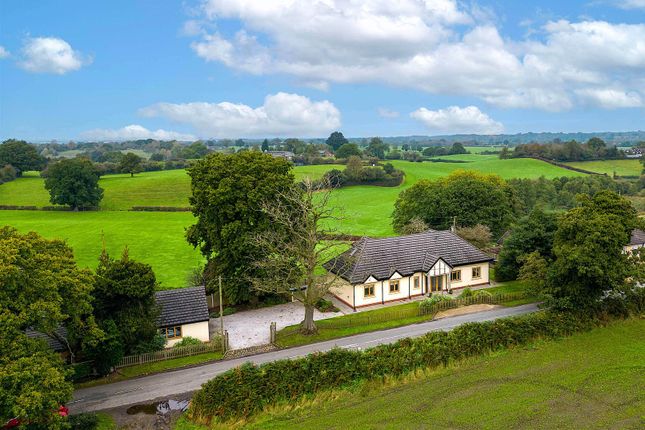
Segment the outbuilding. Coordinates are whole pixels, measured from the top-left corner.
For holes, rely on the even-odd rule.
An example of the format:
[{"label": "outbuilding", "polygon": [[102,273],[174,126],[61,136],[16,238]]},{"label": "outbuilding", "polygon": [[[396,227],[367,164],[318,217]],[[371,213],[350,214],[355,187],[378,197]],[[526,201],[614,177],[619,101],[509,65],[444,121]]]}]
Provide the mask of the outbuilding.
[{"label": "outbuilding", "polygon": [[209,314],[206,299],[205,287],[200,287],[182,288],[170,290],[158,291],[156,294],[156,302],[160,309],[160,313],[157,324],[160,332],[167,340],[166,346],[171,347],[185,337],[193,337],[205,342],[210,341],[209,332]]}]

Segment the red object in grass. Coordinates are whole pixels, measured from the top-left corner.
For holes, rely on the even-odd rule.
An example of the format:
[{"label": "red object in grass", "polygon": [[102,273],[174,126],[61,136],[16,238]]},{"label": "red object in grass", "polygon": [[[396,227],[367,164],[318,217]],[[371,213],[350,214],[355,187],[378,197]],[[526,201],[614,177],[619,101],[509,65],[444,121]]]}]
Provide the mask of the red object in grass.
[{"label": "red object in grass", "polygon": [[20,421],[16,418],[12,418],[3,425],[2,429],[5,430],[6,430],[18,427],[20,425]]},{"label": "red object in grass", "polygon": [[59,408],[58,413],[61,417],[67,417],[69,413],[69,409],[65,406],[61,405]]}]

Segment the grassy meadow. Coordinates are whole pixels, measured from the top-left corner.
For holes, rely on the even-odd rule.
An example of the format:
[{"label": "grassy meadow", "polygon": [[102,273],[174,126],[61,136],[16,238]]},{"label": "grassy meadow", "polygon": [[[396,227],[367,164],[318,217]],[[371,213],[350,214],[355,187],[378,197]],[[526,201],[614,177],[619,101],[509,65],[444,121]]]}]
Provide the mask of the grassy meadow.
[{"label": "grassy meadow", "polygon": [[641,164],[640,159],[622,159],[620,160],[585,161],[583,162],[572,162],[564,163],[573,167],[574,167],[583,169],[612,176],[614,173],[619,176],[640,176],[644,166]]},{"label": "grassy meadow", "polygon": [[[95,267],[101,247],[101,232],[104,233],[107,249],[111,254],[119,254],[125,245],[129,246],[132,257],[152,265],[164,288],[184,287],[187,276],[203,261],[199,252],[188,245],[184,238],[184,230],[193,223],[191,213],[127,212],[133,206],[187,206],[191,180],[183,169],[141,173],[131,177],[127,174],[105,175],[100,180],[100,186],[106,191],[99,212],[0,211],[0,225],[11,225],[22,231],[35,231],[46,237],[64,239],[73,247],[79,264],[86,267]],[[397,187],[354,186],[335,190],[330,203],[338,209],[342,219],[334,226],[338,231],[355,235],[386,236],[394,234],[390,218],[398,193],[421,179],[432,179],[445,176],[456,170],[464,169],[497,174],[507,179],[518,177],[525,178],[575,176],[580,174],[533,159],[519,159],[501,160],[495,155],[464,154],[442,157],[440,159],[466,161],[461,163],[437,162],[412,163],[398,160],[391,163],[406,173],[405,182]],[[43,181],[36,172],[27,172],[22,178],[0,185],[0,205],[34,205],[40,207],[50,205]],[[296,166],[293,172],[298,180],[306,177],[317,178],[330,169],[344,167],[336,165]]]},{"label": "grassy meadow", "polygon": [[[336,429],[340,428],[363,429],[396,429],[441,428],[482,429],[520,428],[543,429],[568,428],[602,429],[611,428],[631,429],[642,428],[645,406],[645,319],[632,318],[556,341],[537,342],[531,345],[498,352],[399,381],[365,384],[352,390],[339,390],[332,393],[325,393],[296,405],[277,407],[271,412],[263,413],[245,427],[256,429]],[[181,420],[177,429],[194,429],[203,428]]]}]

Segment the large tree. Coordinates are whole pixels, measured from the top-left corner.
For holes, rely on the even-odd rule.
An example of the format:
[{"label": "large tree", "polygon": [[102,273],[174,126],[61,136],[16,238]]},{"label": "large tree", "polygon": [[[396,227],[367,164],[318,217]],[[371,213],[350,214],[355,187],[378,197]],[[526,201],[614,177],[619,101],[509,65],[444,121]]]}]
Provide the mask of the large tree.
[{"label": "large tree", "polygon": [[135,173],[139,173],[143,170],[142,165],[142,158],[132,152],[128,152],[120,158],[119,165],[119,170],[124,173],[130,173],[132,178]]},{"label": "large tree", "polygon": [[265,200],[261,206],[262,212],[268,216],[274,228],[260,233],[253,238],[257,246],[267,251],[263,257],[255,261],[255,265],[264,276],[249,278],[254,287],[261,291],[282,294],[290,294],[304,305],[305,313],[300,329],[303,334],[311,334],[317,332],[313,317],[316,303],[328,293],[338,280],[338,276],[325,272],[321,265],[330,258],[333,251],[338,251],[339,244],[326,240],[332,232],[325,227],[335,218],[333,209],[328,204],[330,196],[330,185],[322,183],[315,185],[306,179],[301,186],[295,186],[279,192],[278,197]]},{"label": "large tree", "polygon": [[457,225],[464,227],[472,227],[478,224],[482,224],[489,227],[494,237],[499,237],[506,229],[517,213],[517,203],[512,190],[498,175],[487,175],[471,171],[457,171],[447,177],[432,181],[428,180],[421,180],[400,194],[395,204],[395,209],[393,213],[393,225],[396,231],[401,231],[413,218],[419,218],[432,228],[447,229],[456,221]]},{"label": "large tree", "polygon": [[330,146],[334,152],[338,149],[345,144],[349,143],[342,133],[343,132],[336,131],[332,133],[331,133],[329,137],[327,138],[326,143],[326,144]]},{"label": "large tree", "polygon": [[[69,381],[60,356],[50,351],[44,341],[31,339],[24,334],[27,329],[31,328],[57,339],[67,347],[72,361],[79,350],[94,346],[102,339],[102,334],[95,323],[92,314],[91,294],[92,290],[92,273],[85,269],[80,269],[76,266],[71,249],[62,241],[45,239],[34,233],[23,234],[10,227],[0,227],[0,344],[0,424],[14,417],[23,422],[31,422],[41,428],[56,429],[65,424],[56,413],[57,409],[71,398],[73,387]],[[61,334],[60,325],[66,328],[66,334]]]},{"label": "large tree", "polygon": [[35,170],[41,170],[45,165],[46,160],[38,154],[38,152],[35,147],[22,140],[8,139],[3,142],[0,146],[0,167],[7,165],[13,166],[17,171],[18,176],[21,176],[24,171]]},{"label": "large tree", "polygon": [[336,150],[335,154],[336,158],[341,159],[348,158],[352,156],[356,156],[361,157],[362,153],[357,144],[350,143],[346,143]]},{"label": "large tree", "polygon": [[542,257],[548,260],[552,259],[553,255],[553,243],[555,232],[557,228],[557,218],[555,214],[545,212],[539,209],[535,209],[529,215],[519,219],[513,227],[509,236],[505,239],[501,250],[498,257],[498,261],[495,267],[495,278],[499,281],[504,281],[516,279],[519,273],[523,261],[527,255],[533,252],[537,252]]},{"label": "large tree", "polygon": [[389,145],[385,144],[379,137],[373,137],[370,141],[368,146],[364,152],[369,156],[375,157],[379,159],[385,159],[385,154],[389,149]]},{"label": "large tree", "polygon": [[623,286],[626,280],[632,273],[629,256],[623,252],[623,248],[629,241],[631,232],[639,223],[636,211],[628,200],[611,191],[601,191],[593,197],[581,196],[579,206],[570,210],[559,218],[553,246],[554,261],[549,267],[545,293],[556,306],[575,309],[593,307],[605,293]]},{"label": "large tree", "polygon": [[[55,338],[65,345],[73,358],[76,353],[88,345],[94,344],[101,336],[93,317],[92,296],[92,273],[85,269],[78,269],[72,251],[63,241],[45,239],[34,233],[23,234],[10,227],[1,227],[0,232],[0,298],[0,306],[14,316],[16,322],[21,330],[32,328]],[[63,338],[57,330],[61,325],[67,329],[67,336]]]},{"label": "large tree", "polygon": [[46,172],[45,188],[50,192],[50,202],[54,204],[68,205],[75,210],[87,207],[97,207],[103,196],[103,189],[99,187],[98,183],[99,179],[99,172],[90,160],[83,158],[74,158],[60,161],[49,166]]},{"label": "large tree", "polygon": [[158,286],[154,272],[149,265],[130,259],[126,247],[120,259],[111,259],[104,250],[99,260],[94,284],[95,310],[96,317],[103,327],[109,328],[112,320],[119,332],[122,346],[125,354],[145,352],[159,348],[156,342],[157,330],[156,322],[159,312],[155,302],[155,292]]},{"label": "large tree", "polygon": [[270,218],[261,209],[262,203],[278,196],[294,185],[294,179],[289,161],[254,151],[233,154],[212,154],[201,160],[189,169],[192,193],[190,200],[197,222],[187,230],[187,239],[194,247],[200,247],[202,254],[210,260],[209,265],[213,270],[209,271],[213,277],[224,276],[224,291],[227,301],[235,303],[246,301],[252,297],[248,279],[262,275],[253,263],[267,253],[253,241],[256,235],[272,228]]}]

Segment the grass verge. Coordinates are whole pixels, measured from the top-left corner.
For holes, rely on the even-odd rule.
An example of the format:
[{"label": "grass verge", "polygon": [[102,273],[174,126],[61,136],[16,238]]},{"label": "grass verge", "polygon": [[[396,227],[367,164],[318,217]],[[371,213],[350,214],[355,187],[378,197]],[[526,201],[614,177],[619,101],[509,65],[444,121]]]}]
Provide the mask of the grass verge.
[{"label": "grass verge", "polygon": [[[420,372],[403,377],[357,384],[349,389],[329,391],[298,402],[277,406],[258,415],[250,422],[240,422],[237,427],[272,430],[297,428],[316,429],[392,429],[445,428],[484,429],[515,428],[549,429],[556,428],[613,428],[630,429],[642,428],[645,418],[645,318],[631,318],[555,341],[538,341],[526,346],[504,350],[456,363],[446,368]],[[182,419],[177,424],[176,430],[205,429]]]},{"label": "grass verge", "polygon": [[119,369],[117,373],[101,378],[81,383],[75,385],[76,389],[84,388],[111,383],[136,377],[165,371],[169,370],[173,370],[193,365],[219,360],[223,357],[223,353],[219,352],[212,352],[185,357],[126,367]]}]

